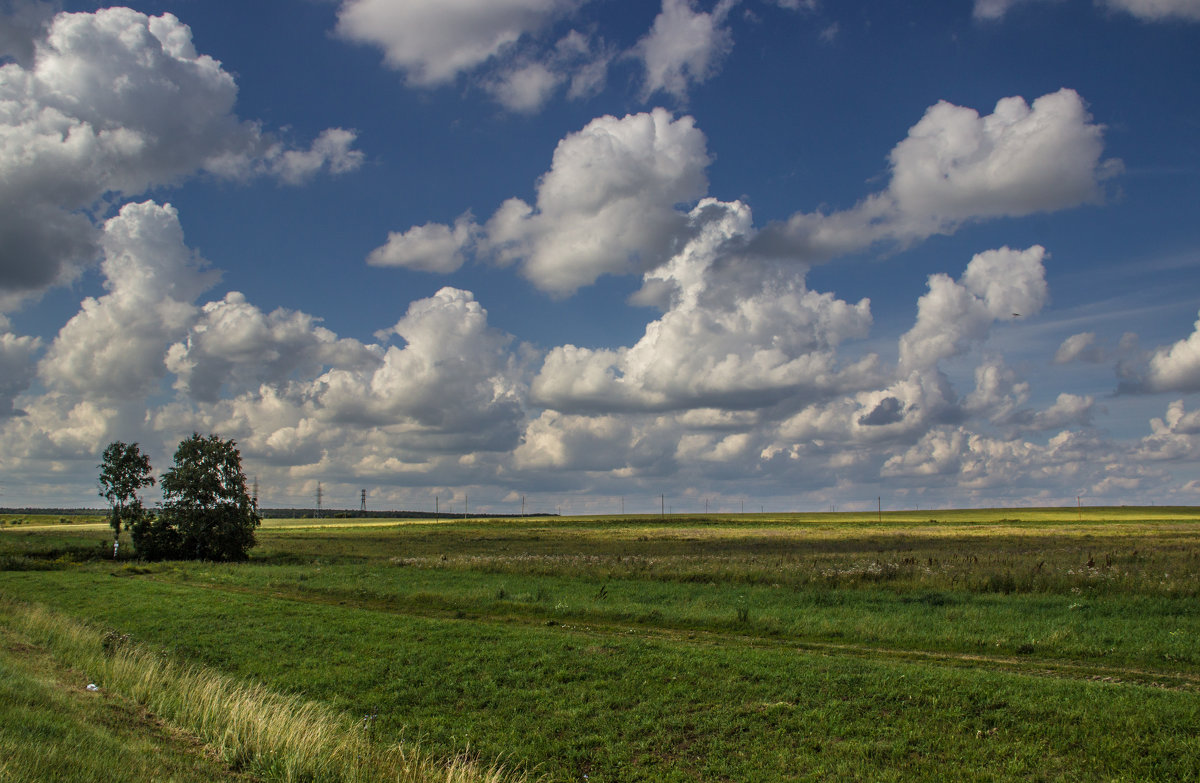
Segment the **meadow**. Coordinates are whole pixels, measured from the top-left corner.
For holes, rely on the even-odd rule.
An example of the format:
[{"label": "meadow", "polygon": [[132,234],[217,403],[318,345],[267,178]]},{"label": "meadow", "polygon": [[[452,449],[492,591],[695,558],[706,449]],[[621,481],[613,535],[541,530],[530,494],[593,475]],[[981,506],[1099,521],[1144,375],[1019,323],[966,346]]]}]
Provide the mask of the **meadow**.
[{"label": "meadow", "polygon": [[[542,779],[551,781],[818,780],[1196,780],[1200,768],[1200,509],[1154,507],[774,515],[418,520],[268,520],[247,564],[149,563],[111,558],[111,532],[100,522],[0,525],[0,689],[19,671],[49,672],[29,710],[54,713],[55,683],[77,683],[106,661],[103,639],[120,638],[142,654],[283,700],[270,714],[326,710],[339,742],[367,742],[347,757],[370,758],[383,777],[370,777],[358,766],[286,770],[274,749],[246,757],[199,728],[180,705],[151,705],[150,695],[127,684],[104,689],[112,710],[149,713],[201,745],[224,774],[250,774],[264,780],[388,780],[387,764],[408,769],[403,779],[445,779],[446,763],[471,779]],[[58,623],[96,635],[102,653],[74,653],[44,629]],[[12,741],[13,719],[0,712],[0,744]]]}]

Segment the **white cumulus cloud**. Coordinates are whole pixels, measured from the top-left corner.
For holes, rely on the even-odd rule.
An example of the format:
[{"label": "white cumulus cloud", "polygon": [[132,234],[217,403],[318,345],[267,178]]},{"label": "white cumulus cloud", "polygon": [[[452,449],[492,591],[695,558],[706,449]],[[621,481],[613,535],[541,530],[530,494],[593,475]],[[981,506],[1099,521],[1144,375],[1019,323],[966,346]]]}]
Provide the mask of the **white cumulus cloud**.
[{"label": "white cumulus cloud", "polygon": [[850,304],[831,295],[808,290],[794,270],[739,263],[735,248],[751,234],[751,215],[746,205],[705,199],[691,213],[691,228],[695,235],[666,265],[646,275],[647,284],[668,294],[669,307],[661,317],[647,325],[643,338],[628,348],[594,350],[568,345],[552,349],[533,383],[532,392],[538,403],[561,411],[676,410],[699,407],[744,409],[764,407],[791,396],[827,396],[870,377],[873,358],[845,368],[836,360],[835,347],[844,340],[865,337],[872,322],[868,300]]},{"label": "white cumulus cloud", "polygon": [[1171,345],[1156,349],[1150,357],[1148,370],[1142,384],[1144,389],[1150,391],[1177,391],[1189,392],[1200,391],[1200,317],[1191,335]]},{"label": "white cumulus cloud", "polygon": [[688,220],[674,205],[694,201],[703,196],[707,186],[705,168],[709,162],[704,135],[687,116],[675,119],[666,110],[658,109],[621,118],[602,116],[558,142],[551,168],[539,181],[535,207],[517,198],[506,201],[485,226],[487,247],[502,263],[519,262],[522,273],[540,289],[564,296],[606,274],[637,273],[656,266],[670,256],[671,246]]},{"label": "white cumulus cloud", "polygon": [[1165,415],[1161,418],[1155,418],[1150,420],[1151,434],[1143,439],[1137,451],[1139,457],[1157,461],[1200,458],[1200,410],[1187,411],[1183,399],[1169,403]]},{"label": "white cumulus cloud", "polygon": [[938,234],[950,233],[965,222],[1006,216],[1016,217],[1101,201],[1103,194],[1101,183],[1121,169],[1119,161],[1103,160],[1103,127],[1092,123],[1081,96],[1066,88],[1036,99],[1031,106],[1018,96],[1001,99],[989,116],[943,101],[932,106],[889,155],[891,177],[887,189],[869,196],[850,210],[831,213],[799,213],[764,230],[759,252],[823,260],[885,240],[907,244]]},{"label": "white cumulus cloud", "polygon": [[101,241],[105,256],[102,266],[107,294],[84,300],[80,311],[63,326],[39,364],[39,376],[50,387],[83,395],[93,399],[130,399],[152,393],[166,373],[163,358],[169,345],[184,334],[196,316],[195,300],[217,277],[185,244],[175,208],[147,202],[123,206],[119,214],[105,223]]},{"label": "white cumulus cloud", "polygon": [[453,272],[460,268],[465,261],[464,250],[473,243],[477,229],[468,215],[463,215],[452,228],[443,224],[431,223],[414,227],[405,232],[390,232],[387,243],[373,251],[367,258],[368,264],[375,266],[393,266],[444,274]]},{"label": "white cumulus cloud", "polygon": [[973,257],[960,281],[956,282],[944,274],[929,276],[929,292],[919,299],[917,323],[900,338],[900,367],[906,371],[932,368],[940,361],[963,353],[970,345],[983,339],[995,320],[1009,321],[1019,317],[1035,315],[1044,305],[1048,293],[1043,264],[1045,249],[1037,245],[1021,251],[1004,248],[982,252]]},{"label": "white cumulus cloud", "polygon": [[371,349],[354,340],[340,339],[331,331],[318,325],[318,319],[304,313],[280,308],[268,314],[249,303],[241,293],[231,292],[221,300],[205,304],[183,340],[170,346],[165,357],[166,368],[176,375],[175,387],[200,400],[215,402],[223,391],[227,393],[258,389],[264,384],[279,388],[294,376],[307,380],[321,373],[326,366],[356,367],[375,366],[379,359]]},{"label": "white cumulus cloud", "polygon": [[57,14],[34,45],[31,61],[0,65],[0,264],[0,304],[11,305],[23,296],[70,279],[96,254],[98,235],[84,211],[106,195],[133,196],[202,171],[232,179],[266,173],[295,184],[323,168],[342,173],[358,166],[362,155],[353,149],[354,132],[331,128],[320,135],[309,150],[295,149],[264,133],[257,123],[240,120],[233,112],[237,91],[233,77],[215,59],[194,50],[190,29],[170,13],[153,18],[126,8],[109,8],[90,13]]},{"label": "white cumulus cloud", "polygon": [[732,36],[724,21],[736,0],[721,0],[712,12],[696,11],[692,0],[663,0],[661,12],[656,18],[651,29],[633,50],[642,61],[645,69],[643,100],[660,91],[667,92],[679,100],[686,99],[690,85],[704,82],[715,72],[720,60],[732,48]]},{"label": "white cumulus cloud", "polygon": [[661,107],[648,113],[594,119],[578,132],[569,134],[557,144],[550,169],[538,180],[535,206],[515,197],[505,201],[483,227],[476,226],[467,214],[452,227],[432,223],[389,234],[388,243],[369,254],[369,263],[444,272],[455,271],[464,261],[463,251],[470,249],[503,265],[518,263],[521,273],[541,290],[563,297],[607,274],[640,273],[665,261],[687,225],[687,215],[675,205],[697,201],[707,190],[706,168],[709,162],[705,139],[690,116],[675,118]]},{"label": "white cumulus cloud", "polygon": [[409,0],[402,2],[387,0],[343,0],[338,13],[338,32],[349,39],[381,47],[390,65],[404,72],[409,81],[419,86],[431,86],[452,81],[461,73],[472,70],[518,42],[523,36],[537,32],[558,16],[567,14],[581,4],[579,0]]},{"label": "white cumulus cloud", "polygon": [[431,448],[438,437],[447,451],[468,442],[481,449],[509,448],[514,445],[522,412],[521,370],[517,358],[510,349],[511,337],[487,325],[487,313],[469,292],[446,286],[431,297],[413,302],[404,317],[390,330],[406,344],[389,347],[376,365],[365,369],[334,368],[313,381],[311,395],[321,417],[326,421],[402,427],[425,438]]}]

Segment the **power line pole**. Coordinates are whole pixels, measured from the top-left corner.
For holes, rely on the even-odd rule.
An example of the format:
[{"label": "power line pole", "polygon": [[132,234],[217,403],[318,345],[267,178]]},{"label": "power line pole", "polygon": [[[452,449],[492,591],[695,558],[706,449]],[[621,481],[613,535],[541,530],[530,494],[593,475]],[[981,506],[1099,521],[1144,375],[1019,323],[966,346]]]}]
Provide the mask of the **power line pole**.
[{"label": "power line pole", "polygon": [[321,482],[318,482],[315,495],[316,503],[316,518],[320,518],[321,514],[323,493]]},{"label": "power line pole", "polygon": [[364,488],[360,490],[360,514],[365,516],[367,509],[366,502],[367,490]]}]

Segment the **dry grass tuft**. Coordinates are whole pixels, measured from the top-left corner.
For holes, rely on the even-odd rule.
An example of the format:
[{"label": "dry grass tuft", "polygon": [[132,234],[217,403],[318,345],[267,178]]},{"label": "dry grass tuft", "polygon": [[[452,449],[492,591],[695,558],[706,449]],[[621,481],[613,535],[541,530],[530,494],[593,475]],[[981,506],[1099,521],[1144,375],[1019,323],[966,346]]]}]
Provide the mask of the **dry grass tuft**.
[{"label": "dry grass tuft", "polygon": [[232,768],[251,772],[267,780],[289,783],[431,783],[510,783],[527,779],[498,767],[486,767],[465,755],[447,760],[433,759],[411,744],[384,745],[370,739],[361,722],[320,703],[274,692],[259,684],[247,683],[197,665],[183,664],[111,632],[106,634],[78,621],[35,605],[9,603],[1,609],[30,640],[42,645],[70,666],[86,672],[100,687],[136,701],[160,717],[200,737]]}]

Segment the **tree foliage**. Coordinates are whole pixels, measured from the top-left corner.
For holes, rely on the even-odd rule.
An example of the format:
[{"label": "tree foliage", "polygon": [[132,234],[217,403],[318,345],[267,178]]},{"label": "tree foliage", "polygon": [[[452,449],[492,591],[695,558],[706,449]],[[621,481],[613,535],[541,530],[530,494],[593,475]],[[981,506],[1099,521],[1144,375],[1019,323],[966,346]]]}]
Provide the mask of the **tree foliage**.
[{"label": "tree foliage", "polygon": [[140,489],[154,484],[149,457],[142,452],[137,443],[128,444],[117,441],[108,445],[102,455],[99,479],[100,495],[108,500],[111,507],[109,520],[114,532],[114,538],[118,538],[123,525],[127,530],[146,516],[141,501],[137,494]]},{"label": "tree foliage", "polygon": [[156,518],[134,528],[134,539],[139,555],[148,559],[165,559],[244,560],[255,543],[255,528],[261,523],[257,511],[247,492],[240,454],[234,440],[223,440],[214,434],[205,437],[195,434],[181,442],[174,456],[174,465],[162,475],[163,504]]}]

